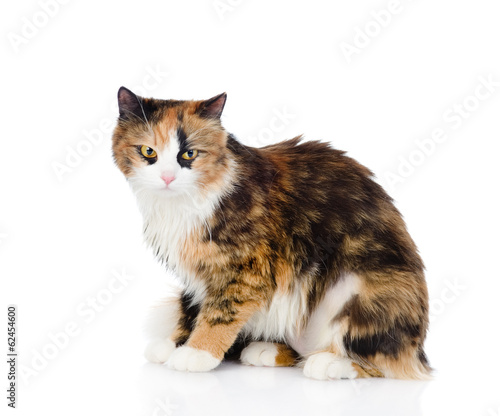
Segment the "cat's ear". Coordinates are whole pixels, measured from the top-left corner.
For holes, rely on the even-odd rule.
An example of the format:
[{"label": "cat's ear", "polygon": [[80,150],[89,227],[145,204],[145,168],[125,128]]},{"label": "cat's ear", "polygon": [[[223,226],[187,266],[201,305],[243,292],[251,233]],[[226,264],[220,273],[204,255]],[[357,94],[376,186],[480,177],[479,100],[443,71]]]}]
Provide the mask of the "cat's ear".
[{"label": "cat's ear", "polygon": [[144,117],[142,107],[140,102],[141,98],[126,88],[122,86],[118,92],[118,96],[119,114],[120,118],[124,119],[136,116],[141,119],[145,118]]},{"label": "cat's ear", "polygon": [[198,108],[198,113],[201,117],[210,118],[220,119],[227,97],[227,93],[222,93],[205,101],[201,102]]}]

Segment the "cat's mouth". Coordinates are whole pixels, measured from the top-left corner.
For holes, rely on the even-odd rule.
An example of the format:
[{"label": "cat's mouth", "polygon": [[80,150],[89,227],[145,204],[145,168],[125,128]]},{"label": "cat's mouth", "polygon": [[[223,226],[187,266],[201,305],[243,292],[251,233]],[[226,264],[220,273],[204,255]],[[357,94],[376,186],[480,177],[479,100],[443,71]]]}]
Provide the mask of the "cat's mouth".
[{"label": "cat's mouth", "polygon": [[160,187],[159,192],[163,194],[164,195],[172,195],[179,194],[180,188],[174,185],[177,183],[173,182],[172,184],[172,182],[168,184],[165,183]]}]

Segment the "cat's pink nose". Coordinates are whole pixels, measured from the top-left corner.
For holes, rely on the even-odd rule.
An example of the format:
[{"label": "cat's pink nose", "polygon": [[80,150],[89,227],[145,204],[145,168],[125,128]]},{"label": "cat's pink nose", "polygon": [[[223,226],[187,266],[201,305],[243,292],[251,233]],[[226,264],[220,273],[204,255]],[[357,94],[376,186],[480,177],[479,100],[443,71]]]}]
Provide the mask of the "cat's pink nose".
[{"label": "cat's pink nose", "polygon": [[167,186],[175,179],[175,176],[167,174],[162,174],[161,177],[161,179],[165,182]]}]

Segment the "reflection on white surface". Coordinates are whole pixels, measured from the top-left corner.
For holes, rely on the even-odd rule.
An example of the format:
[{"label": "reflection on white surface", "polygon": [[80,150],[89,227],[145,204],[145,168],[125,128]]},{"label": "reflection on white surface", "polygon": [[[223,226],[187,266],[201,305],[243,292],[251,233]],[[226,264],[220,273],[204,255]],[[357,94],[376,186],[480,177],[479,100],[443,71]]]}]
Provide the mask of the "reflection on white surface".
[{"label": "reflection on white surface", "polygon": [[[268,415],[279,411],[289,415],[338,415],[369,414],[376,410],[376,414],[413,416],[422,415],[421,404],[423,393],[430,382],[406,381],[371,379],[324,381],[311,380],[304,377],[301,370],[297,368],[262,368],[242,366],[236,363],[227,362],[211,373],[185,373],[172,371],[163,366],[146,363],[142,368],[141,387],[144,403],[144,413],[157,416],[172,415]],[[163,407],[158,405],[159,402],[168,404]]]}]

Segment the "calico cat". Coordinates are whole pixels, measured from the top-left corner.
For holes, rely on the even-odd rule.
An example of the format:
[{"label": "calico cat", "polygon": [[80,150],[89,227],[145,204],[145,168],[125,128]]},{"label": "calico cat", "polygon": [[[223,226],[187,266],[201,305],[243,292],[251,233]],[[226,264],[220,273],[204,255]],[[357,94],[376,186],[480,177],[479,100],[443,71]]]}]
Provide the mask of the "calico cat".
[{"label": "calico cat", "polygon": [[423,263],[399,213],[386,193],[373,179],[369,170],[330,145],[317,141],[303,142],[301,137],[261,148],[245,146],[223,128],[220,119],[226,100],[226,93],[204,101],[180,101],[141,98],[122,86],[118,92],[119,114],[112,145],[115,162],[127,179],[136,196],[144,221],[145,239],[154,252],[181,280],[184,290],[155,308],[150,321],[151,342],[145,352],[148,361],[165,363],[172,369],[197,372],[213,370],[229,352],[234,353],[243,345],[240,358],[244,364],[260,366],[301,366],[306,376],[318,379],[381,377],[420,379],[428,378],[431,371],[423,347],[428,325],[428,297]]}]

